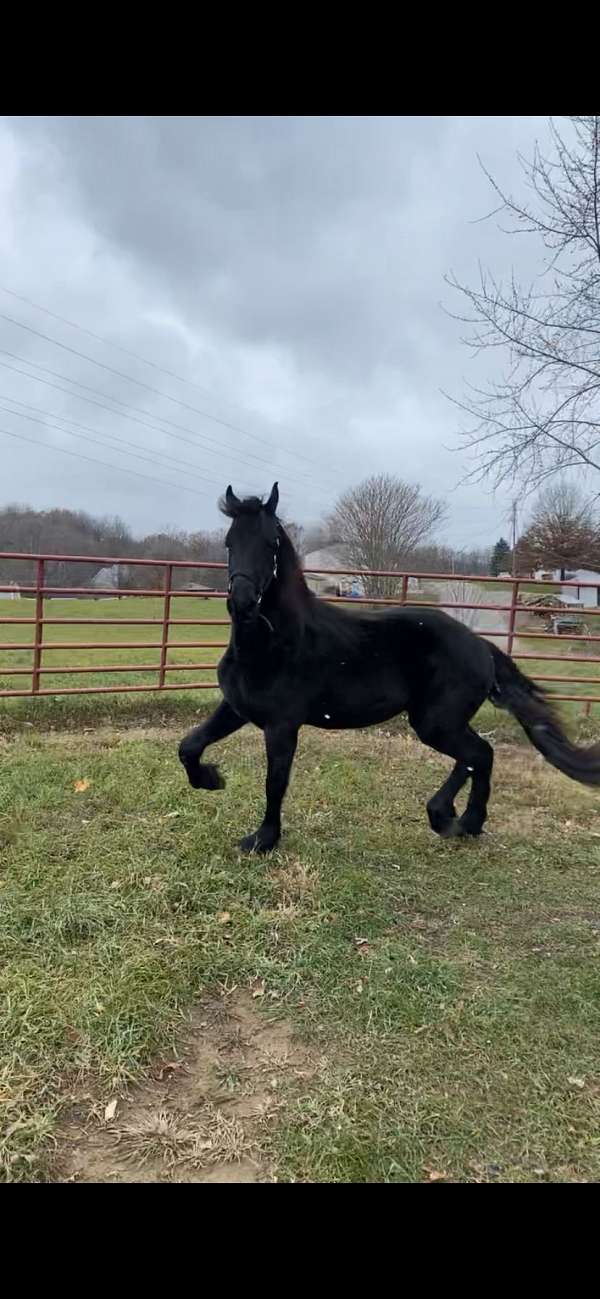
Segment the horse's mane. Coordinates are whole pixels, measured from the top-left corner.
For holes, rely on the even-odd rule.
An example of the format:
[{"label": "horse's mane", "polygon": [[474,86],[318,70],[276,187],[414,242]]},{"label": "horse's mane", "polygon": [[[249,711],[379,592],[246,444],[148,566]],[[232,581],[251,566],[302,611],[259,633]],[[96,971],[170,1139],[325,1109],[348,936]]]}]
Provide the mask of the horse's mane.
[{"label": "horse's mane", "polygon": [[234,519],[242,515],[257,515],[263,507],[264,501],[258,497],[249,497],[244,499],[240,499],[233,497],[229,500],[224,496],[219,499],[219,509],[227,518]]}]

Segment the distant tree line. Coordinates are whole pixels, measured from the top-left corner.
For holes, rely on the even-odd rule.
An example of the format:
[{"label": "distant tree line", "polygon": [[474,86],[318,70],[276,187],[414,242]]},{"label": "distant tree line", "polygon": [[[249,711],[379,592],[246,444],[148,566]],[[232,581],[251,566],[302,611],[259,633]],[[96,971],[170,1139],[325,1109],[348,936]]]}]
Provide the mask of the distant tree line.
[{"label": "distant tree line", "polygon": [[[491,551],[483,549],[456,549],[435,540],[435,533],[445,518],[445,504],[423,494],[420,488],[388,475],[366,480],[340,497],[331,516],[306,529],[286,519],[285,525],[301,557],[314,550],[342,545],[350,562],[359,568],[400,569],[447,574],[460,573],[479,575],[490,572]],[[37,553],[188,561],[193,563],[226,561],[225,527],[210,531],[167,530],[136,538],[121,518],[97,518],[85,512],[62,509],[38,510],[12,503],[0,509],[0,552]],[[90,586],[101,567],[98,562],[80,563],[59,559],[46,562],[46,585]],[[162,568],[122,564],[117,572],[120,590],[162,586]],[[175,590],[193,583],[222,590],[224,579],[222,570],[176,569],[172,578]],[[35,576],[34,563],[7,559],[0,560],[0,583],[32,584]],[[371,579],[369,589],[372,594],[387,592],[386,579]]]},{"label": "distant tree line", "polygon": [[[196,562],[225,560],[224,530],[189,533],[182,531],[169,531],[151,534],[135,539],[126,524],[118,518],[96,518],[84,512],[59,509],[37,511],[25,506],[9,505],[0,510],[0,551],[134,558],[150,558]],[[57,560],[46,563],[45,580],[47,585],[76,586],[89,585],[99,570],[98,563],[79,563]],[[124,565],[119,569],[119,587],[126,590],[147,586],[160,587],[162,580],[162,569]],[[223,585],[222,570],[175,570],[173,584],[176,589],[193,582],[217,589]],[[0,583],[13,582],[28,584],[34,581],[34,564],[4,558],[0,563]]]}]

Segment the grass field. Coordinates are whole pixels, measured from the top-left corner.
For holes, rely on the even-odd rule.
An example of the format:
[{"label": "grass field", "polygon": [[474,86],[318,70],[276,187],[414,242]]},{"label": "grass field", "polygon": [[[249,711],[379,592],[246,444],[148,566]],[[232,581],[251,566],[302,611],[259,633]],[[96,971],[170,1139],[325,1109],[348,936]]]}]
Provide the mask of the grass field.
[{"label": "grass field", "polygon": [[271,1180],[387,1182],[474,1181],[595,1181],[600,1177],[600,825],[598,797],[551,771],[528,748],[498,744],[490,833],[475,843],[441,842],[427,828],[424,804],[446,765],[403,733],[303,734],[288,804],[283,849],[269,860],[239,859],[233,841],[257,823],[261,807],[262,757],[259,736],[244,731],[221,748],[228,789],[216,795],[196,795],[185,785],[176,757],[177,731],[170,726],[125,728],[118,722],[75,733],[34,726],[4,735],[1,807],[0,930],[0,1101],[2,1108],[0,1163],[4,1180]]},{"label": "grass field", "polygon": [[[42,688],[53,690],[58,688],[155,684],[161,649],[145,647],[161,640],[162,597],[125,597],[112,600],[51,600],[44,603],[44,617],[95,618],[106,620],[106,625],[44,626],[44,643],[50,646],[57,642],[106,644],[109,648],[44,650],[43,667],[67,669],[71,666],[155,665],[156,671],[102,672],[79,673],[66,671],[43,673]],[[151,693],[124,695],[113,697],[88,695],[76,699],[52,695],[35,701],[34,715],[48,724],[72,723],[118,716],[122,718],[193,715],[194,710],[217,697],[216,689],[176,694],[167,692],[158,697]],[[224,651],[212,643],[228,641],[228,628],[216,626],[177,626],[170,629],[170,640],[185,642],[184,647],[169,650],[168,664],[217,663]],[[29,688],[33,654],[31,649],[15,651],[1,650],[7,642],[33,642],[34,626],[0,623],[0,689]],[[227,617],[224,601],[179,597],[172,601],[172,617],[219,619]],[[32,717],[32,703],[26,699],[2,700],[3,727],[17,726]],[[211,682],[216,678],[213,668],[205,671],[172,671],[167,676],[168,683]],[[33,600],[0,603],[1,616],[30,617],[34,614]],[[157,626],[127,626],[127,618],[154,619]],[[208,648],[187,648],[187,644],[196,641],[212,642]],[[6,667],[27,669],[27,675],[8,675]],[[121,648],[126,642],[140,642],[144,647],[136,649]],[[123,626],[109,624],[112,619],[121,621]]]}]

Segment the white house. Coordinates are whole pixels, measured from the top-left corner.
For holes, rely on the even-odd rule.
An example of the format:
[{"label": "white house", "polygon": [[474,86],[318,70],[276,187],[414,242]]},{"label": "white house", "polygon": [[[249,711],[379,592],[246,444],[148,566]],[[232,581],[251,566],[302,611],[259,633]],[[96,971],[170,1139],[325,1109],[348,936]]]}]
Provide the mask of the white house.
[{"label": "white house", "polygon": [[[586,569],[579,569],[575,571],[569,571],[567,575],[570,583],[595,583],[591,586],[583,585],[569,585],[561,587],[561,598],[567,603],[578,603],[585,607],[600,606],[600,572]],[[556,573],[555,577],[560,581],[560,574]]]},{"label": "white house", "polygon": [[330,574],[327,570],[344,569],[351,567],[349,559],[344,546],[332,546],[306,554],[303,563],[304,569],[317,570],[306,574],[306,580],[309,587],[317,595],[340,594],[364,595],[364,584],[359,574],[351,571],[344,575]]}]

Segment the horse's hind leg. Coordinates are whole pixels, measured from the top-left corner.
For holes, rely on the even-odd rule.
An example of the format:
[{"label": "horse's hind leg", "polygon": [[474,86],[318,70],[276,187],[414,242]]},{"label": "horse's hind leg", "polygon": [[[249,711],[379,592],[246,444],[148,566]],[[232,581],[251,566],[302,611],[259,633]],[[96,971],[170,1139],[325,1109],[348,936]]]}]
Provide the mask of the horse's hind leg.
[{"label": "horse's hind leg", "polygon": [[208,745],[225,738],[245,725],[245,721],[233,711],[224,700],[211,716],[203,724],[192,729],[181,741],[179,747],[179,757],[186,771],[189,781],[193,788],[213,790],[223,788],[225,782],[214,764],[200,762],[200,757]]},{"label": "horse's hind leg", "polygon": [[[493,763],[493,748],[468,726],[454,729],[440,725],[439,719],[435,725],[428,724],[425,717],[417,722],[411,719],[413,727],[421,740],[435,750],[456,759],[456,765],[447,781],[428,803],[427,808],[432,829],[443,836],[468,835],[479,835],[486,819]],[[464,814],[458,819],[455,814],[453,800],[470,775],[471,791]]]},{"label": "horse's hind leg", "polygon": [[457,818],[456,809],[454,805],[454,799],[469,778],[469,769],[463,762],[457,762],[448,778],[441,787],[429,800],[427,804],[427,811],[431,827],[437,833],[443,836],[455,833],[452,827]]}]

